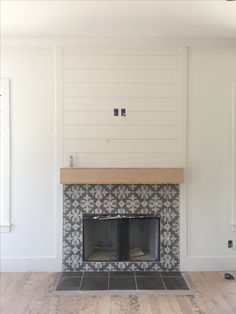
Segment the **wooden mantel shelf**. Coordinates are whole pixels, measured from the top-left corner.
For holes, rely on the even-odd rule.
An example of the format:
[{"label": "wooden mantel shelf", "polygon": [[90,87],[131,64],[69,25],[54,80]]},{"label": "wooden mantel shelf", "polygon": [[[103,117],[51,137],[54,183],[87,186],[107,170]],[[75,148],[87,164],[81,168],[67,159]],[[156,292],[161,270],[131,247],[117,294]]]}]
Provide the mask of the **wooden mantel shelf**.
[{"label": "wooden mantel shelf", "polygon": [[184,174],[183,168],[60,168],[60,183],[63,184],[149,184],[172,183],[183,183]]}]

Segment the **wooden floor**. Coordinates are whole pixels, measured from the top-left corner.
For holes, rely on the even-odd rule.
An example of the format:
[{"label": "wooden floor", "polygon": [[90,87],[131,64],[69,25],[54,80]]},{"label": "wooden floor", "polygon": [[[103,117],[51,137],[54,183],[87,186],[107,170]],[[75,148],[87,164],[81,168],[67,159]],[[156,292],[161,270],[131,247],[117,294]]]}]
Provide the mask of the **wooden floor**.
[{"label": "wooden floor", "polygon": [[[195,313],[216,314],[221,313],[227,314],[236,313],[236,281],[225,281],[223,273],[217,272],[200,272],[196,273],[188,273],[187,276],[193,289],[193,295],[185,295],[170,293],[164,295],[157,292],[114,292],[110,293],[104,292],[97,293],[92,292],[86,293],[83,292],[55,293],[52,288],[60,274],[52,273],[5,273],[1,274],[1,314],[51,314],[58,313],[63,314],[86,313],[99,314],[118,313],[122,314],[137,313],[149,314],[160,313],[165,314],[180,313],[184,313],[188,314]],[[236,277],[236,273],[232,274]]]}]

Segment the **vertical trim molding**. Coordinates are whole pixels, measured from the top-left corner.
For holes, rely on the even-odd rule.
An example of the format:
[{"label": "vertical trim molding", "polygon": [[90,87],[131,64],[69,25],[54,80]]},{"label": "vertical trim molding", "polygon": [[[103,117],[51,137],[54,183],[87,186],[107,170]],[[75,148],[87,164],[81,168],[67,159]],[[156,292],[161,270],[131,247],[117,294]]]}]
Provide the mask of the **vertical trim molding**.
[{"label": "vertical trim molding", "polygon": [[10,158],[10,80],[6,78],[1,79],[0,83],[1,103],[0,101],[1,106],[0,110],[1,114],[1,148],[0,152],[1,156],[0,161],[0,171],[1,175],[0,188],[0,202],[1,206],[0,211],[0,232],[10,232],[11,227],[10,216],[10,188],[11,182],[10,177],[11,179]]},{"label": "vertical trim molding", "polygon": [[[179,104],[181,107],[181,124],[182,128],[181,141],[182,166],[186,171],[187,167],[187,129],[188,125],[187,120],[188,114],[188,47],[186,47],[181,49],[181,82],[182,82],[180,91],[181,95],[181,103]],[[184,173],[184,183],[180,185],[180,270],[185,270],[185,261],[188,255],[188,244],[187,239],[188,241],[187,224],[187,175],[185,170]]]},{"label": "vertical trim molding", "polygon": [[55,168],[55,184],[56,188],[55,195],[56,204],[55,208],[56,228],[56,249],[57,265],[58,271],[62,271],[62,219],[63,197],[63,187],[60,183],[60,169],[63,164],[63,47],[55,47]]},{"label": "vertical trim molding", "polygon": [[188,93],[188,48],[187,47],[181,49],[181,67],[180,76],[181,74],[180,80],[181,84],[180,91],[181,98],[180,96],[180,105],[179,103],[181,118],[180,116],[181,122],[181,143],[182,163],[182,167],[186,167],[187,155],[187,113]]},{"label": "vertical trim molding", "polygon": [[236,83],[232,82],[232,96],[231,117],[231,219],[232,231],[236,232],[236,181],[236,147],[235,143],[236,137],[236,129],[235,122],[236,118],[235,101],[235,84]]}]

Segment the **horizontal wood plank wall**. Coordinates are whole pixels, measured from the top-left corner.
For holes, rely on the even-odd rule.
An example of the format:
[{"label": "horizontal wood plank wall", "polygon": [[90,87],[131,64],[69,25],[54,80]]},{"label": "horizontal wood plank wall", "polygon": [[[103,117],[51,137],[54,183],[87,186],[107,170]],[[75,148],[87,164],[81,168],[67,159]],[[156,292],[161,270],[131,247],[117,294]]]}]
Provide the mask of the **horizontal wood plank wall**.
[{"label": "horizontal wood plank wall", "polygon": [[[90,48],[67,47],[63,48],[63,92],[64,96],[63,105],[64,153],[64,166],[69,166],[69,156],[74,155],[75,166],[86,167],[182,167],[182,127],[183,123],[182,118],[181,93],[183,84],[182,79],[182,50],[177,48],[127,48],[123,49],[103,48]],[[113,108],[126,108],[127,113],[126,117],[114,117]]]}]

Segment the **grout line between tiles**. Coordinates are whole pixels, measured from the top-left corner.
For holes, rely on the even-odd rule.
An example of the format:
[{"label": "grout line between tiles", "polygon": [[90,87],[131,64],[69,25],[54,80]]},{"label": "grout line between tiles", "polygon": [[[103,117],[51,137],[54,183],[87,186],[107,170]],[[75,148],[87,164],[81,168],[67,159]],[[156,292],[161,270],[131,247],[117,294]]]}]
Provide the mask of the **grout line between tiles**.
[{"label": "grout line between tiles", "polygon": [[83,275],[79,276],[63,276],[65,275],[61,276],[61,278],[82,278]]},{"label": "grout line between tiles", "polygon": [[165,290],[167,290],[166,286],[162,277],[161,275],[160,277],[161,279]]},{"label": "grout line between tiles", "polygon": [[110,270],[108,273],[108,290],[110,290]]},{"label": "grout line between tiles", "polygon": [[60,275],[58,279],[56,280],[55,289],[54,287],[55,291],[58,291],[57,288],[60,281],[62,277],[62,275]]},{"label": "grout line between tiles", "polygon": [[160,276],[163,278],[184,278],[181,276]]},{"label": "grout line between tiles", "polygon": [[81,278],[80,285],[78,290],[81,290],[82,282],[84,277],[84,273],[83,271]]},{"label": "grout line between tiles", "polygon": [[135,270],[134,272],[134,278],[135,282],[136,290],[138,290],[138,288],[137,284]]}]

